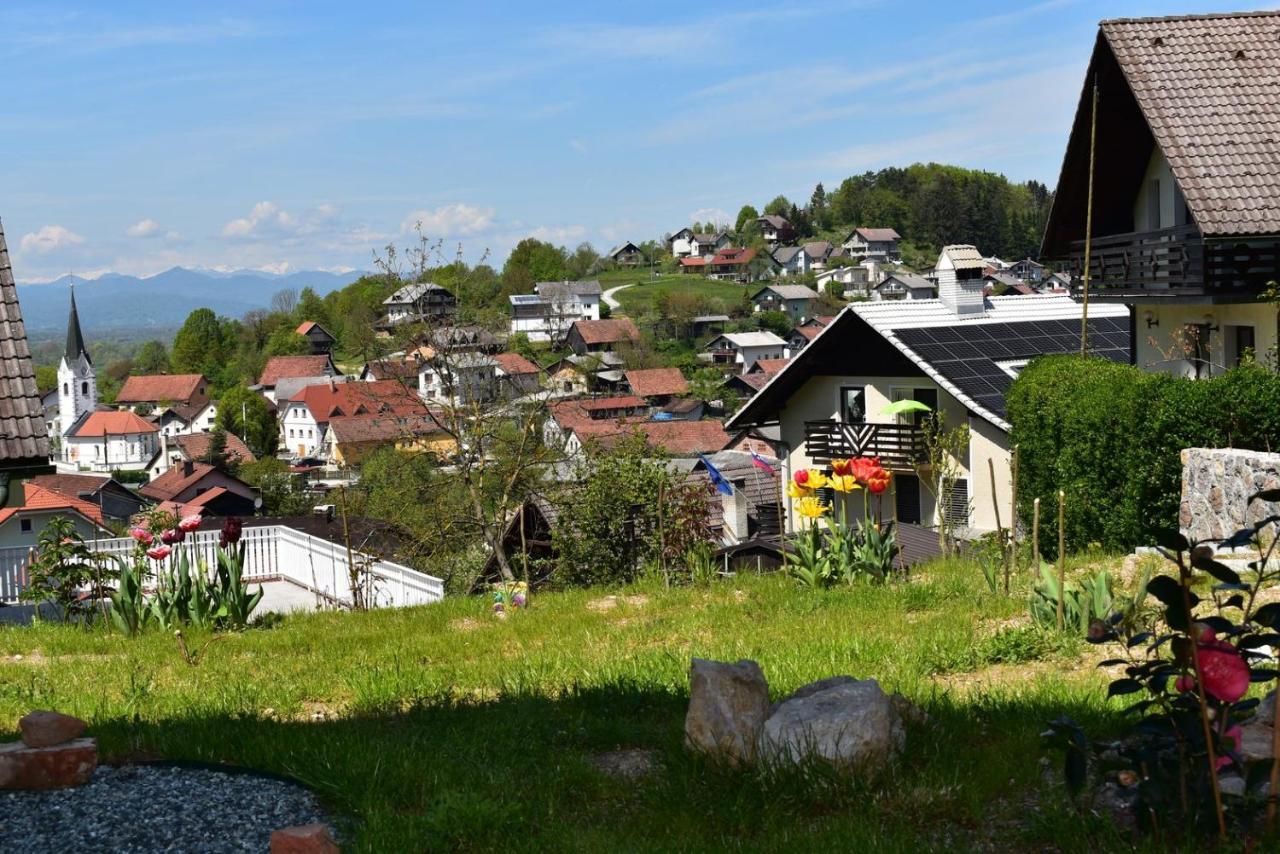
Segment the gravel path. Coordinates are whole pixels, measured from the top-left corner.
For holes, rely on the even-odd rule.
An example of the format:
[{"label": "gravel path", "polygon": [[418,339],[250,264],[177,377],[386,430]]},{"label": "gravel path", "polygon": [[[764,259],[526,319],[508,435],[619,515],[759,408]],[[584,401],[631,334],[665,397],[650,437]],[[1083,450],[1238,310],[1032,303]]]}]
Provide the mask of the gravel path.
[{"label": "gravel path", "polygon": [[621,303],[616,299],[615,295],[621,291],[635,286],[636,282],[611,288],[603,292],[602,297],[603,302],[609,307],[611,311],[621,308]]},{"label": "gravel path", "polygon": [[40,792],[0,792],[0,849],[5,851],[50,852],[267,852],[272,829],[328,820],[311,792],[295,783],[243,773],[230,773],[200,768],[165,766],[129,766],[119,768],[100,766],[89,784],[77,788]]}]

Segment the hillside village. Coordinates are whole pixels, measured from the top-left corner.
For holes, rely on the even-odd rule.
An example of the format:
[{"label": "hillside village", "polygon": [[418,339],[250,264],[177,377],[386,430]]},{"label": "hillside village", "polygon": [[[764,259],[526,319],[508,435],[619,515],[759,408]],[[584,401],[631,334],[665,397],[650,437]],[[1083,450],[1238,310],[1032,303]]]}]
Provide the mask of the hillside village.
[{"label": "hillside village", "polygon": [[[235,571],[264,591],[259,615],[480,602],[476,615],[515,621],[533,597],[590,587],[592,613],[641,621],[650,600],[728,580],[739,603],[757,595],[762,574],[841,597],[891,582],[939,593],[956,565],[967,571],[964,599],[992,609],[964,642],[977,650],[1015,623],[1039,650],[990,653],[1007,670],[1082,640],[1147,648],[1137,622],[1165,620],[1181,651],[1158,673],[1129,659],[1108,659],[1113,696],[1148,691],[1202,752],[1223,829],[1222,786],[1245,788],[1255,756],[1202,708],[1263,733],[1244,692],[1276,675],[1258,666],[1231,698],[1214,693],[1211,655],[1262,665],[1274,654],[1235,655],[1271,645],[1280,616],[1253,608],[1270,575],[1244,570],[1280,507],[1277,279],[1280,268],[1280,158],[1274,141],[1280,14],[1253,13],[1182,19],[1124,19],[1101,24],[1055,188],[931,162],[865,173],[797,204],[781,196],[728,222],[674,222],[662,236],[635,235],[604,252],[526,237],[499,268],[448,257],[430,234],[378,256],[376,271],[330,293],[284,291],[239,319],[198,308],[174,336],[101,361],[72,287],[58,364],[33,364],[4,233],[0,230],[0,603],[40,614],[30,592],[58,538],[84,548],[78,560],[150,556],[158,580],[137,582],[138,597],[164,597],[183,542],[212,563],[243,542]],[[700,692],[717,679],[701,666],[746,667],[694,659],[684,742],[736,767],[763,757],[776,713],[765,685],[751,737],[698,735]],[[919,726],[948,727],[958,712],[894,698],[891,716],[915,741]],[[1146,562],[1158,541],[1180,574],[1153,583]],[[1135,804],[1156,796],[1112,772],[1102,784]],[[79,599],[117,602],[128,575]],[[1058,717],[1053,730],[1072,751],[1080,725]],[[784,699],[783,706],[841,686],[827,680]],[[964,703],[973,686],[945,682],[950,703]],[[462,616],[449,629],[483,635],[476,616]],[[913,700],[944,681],[929,665]],[[792,610],[817,614],[837,600],[813,600]],[[1193,568],[1217,579],[1191,591]],[[1128,757],[1128,742],[1098,747]],[[741,658],[731,642],[715,654]]]}]

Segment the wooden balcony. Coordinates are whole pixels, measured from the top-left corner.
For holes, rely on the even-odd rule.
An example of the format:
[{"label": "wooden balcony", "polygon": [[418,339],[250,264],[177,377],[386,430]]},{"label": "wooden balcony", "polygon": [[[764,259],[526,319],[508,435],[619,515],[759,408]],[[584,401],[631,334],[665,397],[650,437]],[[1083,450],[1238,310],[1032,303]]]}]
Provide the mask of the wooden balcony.
[{"label": "wooden balcony", "polygon": [[927,459],[924,431],[916,426],[899,424],[844,423],[833,420],[805,422],[805,446],[807,454],[814,464],[825,465],[836,459],[865,456],[879,457],[882,465],[891,470],[909,471]]},{"label": "wooden balcony", "polygon": [[[1205,240],[1194,225],[1144,232],[1136,232],[1095,237],[1092,242],[1090,262],[1090,290],[1101,297],[1150,296],[1239,296],[1250,298],[1280,276],[1280,236],[1253,238]],[[1065,265],[1079,288],[1084,274],[1084,241],[1074,241]]]}]

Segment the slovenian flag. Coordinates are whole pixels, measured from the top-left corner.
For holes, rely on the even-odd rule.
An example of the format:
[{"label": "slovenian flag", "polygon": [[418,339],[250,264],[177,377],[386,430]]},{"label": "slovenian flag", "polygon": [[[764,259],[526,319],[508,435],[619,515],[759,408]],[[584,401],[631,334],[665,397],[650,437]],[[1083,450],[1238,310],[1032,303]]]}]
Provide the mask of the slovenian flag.
[{"label": "slovenian flag", "polygon": [[733,489],[731,484],[706,456],[702,454],[697,455],[705,467],[711,481],[718,492],[727,496],[733,495]]},{"label": "slovenian flag", "polygon": [[753,464],[757,468],[762,470],[766,473],[771,476],[776,474],[776,470],[760,456],[753,452],[751,455]]}]

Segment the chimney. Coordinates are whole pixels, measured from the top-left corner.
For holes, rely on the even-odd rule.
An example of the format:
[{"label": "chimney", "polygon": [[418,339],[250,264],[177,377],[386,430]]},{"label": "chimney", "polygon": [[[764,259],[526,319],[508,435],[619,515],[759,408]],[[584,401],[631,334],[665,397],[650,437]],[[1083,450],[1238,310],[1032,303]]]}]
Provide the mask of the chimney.
[{"label": "chimney", "polygon": [[194,474],[194,462],[189,459],[183,460],[183,475],[188,477]]},{"label": "chimney", "polygon": [[733,486],[733,495],[727,495],[719,494],[722,507],[723,525],[724,532],[730,536],[735,543],[745,541],[749,536],[749,528],[747,498],[745,494],[745,481],[734,481]]},{"label": "chimney", "polygon": [[935,270],[937,280],[939,299],[952,313],[961,318],[980,317],[985,314],[985,304],[983,294],[984,281],[982,276],[983,262],[981,255],[975,247],[970,245],[951,245],[943,248]]}]

